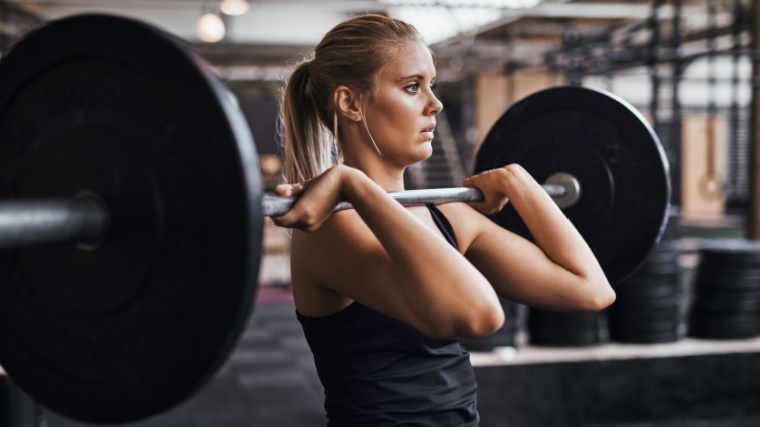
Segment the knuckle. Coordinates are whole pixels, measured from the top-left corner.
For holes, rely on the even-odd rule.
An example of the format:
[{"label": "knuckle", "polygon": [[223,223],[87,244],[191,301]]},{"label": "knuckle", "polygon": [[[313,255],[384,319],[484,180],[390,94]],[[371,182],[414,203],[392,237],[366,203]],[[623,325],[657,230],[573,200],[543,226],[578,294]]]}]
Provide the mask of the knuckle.
[{"label": "knuckle", "polygon": [[302,215],[302,219],[305,224],[312,224],[314,221],[314,215],[315,217],[313,210],[309,209],[305,210]]}]

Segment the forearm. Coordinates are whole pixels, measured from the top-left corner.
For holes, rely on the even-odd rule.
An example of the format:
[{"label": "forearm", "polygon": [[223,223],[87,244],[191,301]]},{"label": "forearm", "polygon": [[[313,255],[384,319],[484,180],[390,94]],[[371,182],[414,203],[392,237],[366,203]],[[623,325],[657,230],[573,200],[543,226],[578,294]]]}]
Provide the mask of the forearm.
[{"label": "forearm", "polygon": [[357,170],[347,169],[342,190],[343,198],[352,203],[356,211],[378,239],[390,259],[397,286],[394,290],[399,293],[401,303],[406,304],[410,315],[417,319],[417,328],[430,335],[470,335],[494,328],[494,324],[472,325],[480,322],[491,323],[496,322],[500,323],[503,315],[499,312],[497,316],[473,316],[473,313],[500,311],[498,298],[486,278],[438,234],[426,226],[399,204],[388,196],[383,189]]},{"label": "forearm", "polygon": [[532,235],[537,246],[554,262],[568,271],[578,276],[588,279],[597,279],[603,273],[593,253],[580,234],[551,198],[531,176],[520,168],[505,168],[505,191],[511,203],[525,223]]}]

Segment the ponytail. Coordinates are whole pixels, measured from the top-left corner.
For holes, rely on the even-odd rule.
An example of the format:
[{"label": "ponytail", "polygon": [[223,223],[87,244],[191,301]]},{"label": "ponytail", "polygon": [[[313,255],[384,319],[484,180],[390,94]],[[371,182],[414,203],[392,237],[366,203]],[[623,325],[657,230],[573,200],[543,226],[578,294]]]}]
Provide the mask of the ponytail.
[{"label": "ponytail", "polygon": [[305,61],[298,65],[291,75],[286,85],[282,107],[282,118],[281,123],[285,146],[285,161],[286,165],[285,176],[286,182],[292,183],[301,182],[317,176],[335,164],[335,148],[334,140],[329,131],[323,125],[318,115],[318,109],[312,96],[309,79],[311,66],[311,61]]}]

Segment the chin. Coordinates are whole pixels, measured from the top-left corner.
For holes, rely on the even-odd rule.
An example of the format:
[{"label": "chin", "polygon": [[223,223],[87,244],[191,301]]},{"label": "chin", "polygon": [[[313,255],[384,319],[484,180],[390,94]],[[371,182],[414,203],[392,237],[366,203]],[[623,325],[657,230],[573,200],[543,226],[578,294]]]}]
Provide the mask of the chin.
[{"label": "chin", "polygon": [[402,155],[404,156],[396,158],[400,160],[400,164],[402,164],[406,166],[410,166],[421,162],[428,159],[432,156],[433,152],[431,141],[427,141],[414,148],[412,152],[408,151]]},{"label": "chin", "polygon": [[419,147],[419,149],[414,153],[415,163],[423,161],[431,157],[433,153],[432,143],[429,141]]}]

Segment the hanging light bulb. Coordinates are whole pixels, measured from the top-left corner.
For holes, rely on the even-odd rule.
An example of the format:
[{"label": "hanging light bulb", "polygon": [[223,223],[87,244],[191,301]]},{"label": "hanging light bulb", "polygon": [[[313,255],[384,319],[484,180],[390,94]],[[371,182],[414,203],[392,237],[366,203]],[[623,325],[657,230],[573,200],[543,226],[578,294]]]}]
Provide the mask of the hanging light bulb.
[{"label": "hanging light bulb", "polygon": [[225,14],[231,16],[237,16],[245,14],[249,9],[249,4],[247,0],[222,0],[219,6],[220,11]]},{"label": "hanging light bulb", "polygon": [[223,39],[226,33],[226,29],[223,21],[219,15],[214,13],[204,13],[199,19],[197,23],[197,34],[199,39],[205,42],[214,43]]}]

